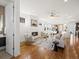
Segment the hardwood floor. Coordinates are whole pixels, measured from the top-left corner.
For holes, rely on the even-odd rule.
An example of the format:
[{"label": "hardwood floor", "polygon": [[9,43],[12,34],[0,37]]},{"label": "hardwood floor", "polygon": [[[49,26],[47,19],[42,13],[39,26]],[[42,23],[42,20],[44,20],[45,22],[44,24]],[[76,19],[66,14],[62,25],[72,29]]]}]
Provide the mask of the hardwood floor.
[{"label": "hardwood floor", "polygon": [[[71,45],[70,46],[70,42],[69,39],[66,39],[65,42],[65,49],[64,50],[60,49],[59,50],[58,52],[48,50],[48,49],[41,47],[33,45],[26,44],[22,44],[21,47],[21,55],[15,58],[12,59],[79,59],[79,41],[76,41],[75,39],[75,43],[73,42],[75,44]],[[77,37],[76,39],[78,39]]]}]

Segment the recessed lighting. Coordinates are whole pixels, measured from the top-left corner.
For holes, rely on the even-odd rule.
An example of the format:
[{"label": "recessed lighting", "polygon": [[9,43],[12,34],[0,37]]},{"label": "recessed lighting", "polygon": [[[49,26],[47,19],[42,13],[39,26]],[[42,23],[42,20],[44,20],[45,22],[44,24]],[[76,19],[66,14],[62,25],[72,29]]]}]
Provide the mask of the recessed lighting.
[{"label": "recessed lighting", "polygon": [[64,0],[64,2],[68,2],[68,0]]}]

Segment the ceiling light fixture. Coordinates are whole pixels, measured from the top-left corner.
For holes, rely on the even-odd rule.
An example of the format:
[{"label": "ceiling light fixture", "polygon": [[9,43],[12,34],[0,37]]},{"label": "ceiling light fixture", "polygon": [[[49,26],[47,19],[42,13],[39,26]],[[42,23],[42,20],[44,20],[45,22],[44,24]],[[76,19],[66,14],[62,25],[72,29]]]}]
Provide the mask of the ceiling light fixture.
[{"label": "ceiling light fixture", "polygon": [[64,0],[64,2],[68,2],[68,0]]},{"label": "ceiling light fixture", "polygon": [[51,11],[50,13],[50,17],[51,19],[60,17],[56,15],[56,11]]}]

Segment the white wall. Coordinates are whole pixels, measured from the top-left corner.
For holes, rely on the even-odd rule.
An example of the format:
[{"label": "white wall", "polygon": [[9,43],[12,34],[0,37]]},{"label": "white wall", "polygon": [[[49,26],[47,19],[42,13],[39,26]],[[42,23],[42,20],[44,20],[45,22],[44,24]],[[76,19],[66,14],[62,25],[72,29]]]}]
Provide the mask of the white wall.
[{"label": "white wall", "polygon": [[[30,15],[24,14],[23,15],[21,12],[20,17],[24,17],[25,19],[25,23],[20,23],[20,33],[21,41],[20,39],[21,42],[25,41],[25,37],[24,36],[26,35],[31,36],[31,34],[33,31],[37,32],[35,31],[39,32],[40,28],[41,29],[39,25],[37,26],[39,27],[31,27],[31,19]],[[39,19],[35,17],[32,18],[38,20],[39,23]]]},{"label": "white wall", "polygon": [[[8,52],[9,54],[13,56],[17,56],[20,55],[20,34],[19,31],[20,29],[19,29],[20,22],[19,22],[19,16],[21,15],[19,13],[21,13],[19,12],[20,9],[19,8],[20,5],[19,5],[19,0],[14,0],[14,2],[11,2],[11,1],[5,6],[5,22],[6,22],[6,52]],[[13,33],[14,33],[14,38],[13,38]],[[13,5],[14,5],[14,9],[13,9]],[[13,51],[13,48],[14,48],[14,51]],[[13,22],[14,19],[14,22]],[[13,53],[13,52],[15,52]],[[14,11],[13,10],[14,10]]]},{"label": "white wall", "polygon": [[14,30],[13,19],[13,5],[14,4],[10,3],[5,7],[5,17],[6,29],[6,52],[7,52],[11,55],[13,56],[13,34]]},{"label": "white wall", "polygon": [[[57,19],[49,19],[37,18],[38,19],[38,23],[42,23],[42,26],[39,26],[35,28],[36,27],[31,27],[31,24],[30,15],[21,13],[20,16],[25,18],[26,22],[23,24],[24,23],[20,23],[20,30],[21,38],[21,42],[24,41],[25,41],[24,36],[26,34],[28,34],[30,37],[31,33],[31,32],[36,31],[38,31],[39,32],[39,36],[41,31],[44,31],[44,27],[46,26],[50,26],[52,24],[67,24],[68,29],[67,30],[67,36],[68,34],[67,38],[69,36],[70,32],[71,31],[75,31],[75,22],[71,22],[75,20],[74,19],[72,20],[73,19],[63,18],[64,17]],[[67,20],[66,21],[66,19],[67,19]],[[67,21],[68,20],[70,21]]]},{"label": "white wall", "polygon": [[20,18],[21,17],[25,18],[25,23],[20,23],[20,32],[21,42],[24,41],[25,41],[24,35],[28,33],[29,33],[30,25],[30,18],[29,20],[30,17],[29,16],[24,14],[20,14]]},{"label": "white wall", "polygon": [[15,57],[19,55],[20,55],[20,18],[19,20],[20,16],[20,0],[14,0],[14,35],[15,33],[14,40],[14,49],[15,47],[14,51],[14,55]]}]

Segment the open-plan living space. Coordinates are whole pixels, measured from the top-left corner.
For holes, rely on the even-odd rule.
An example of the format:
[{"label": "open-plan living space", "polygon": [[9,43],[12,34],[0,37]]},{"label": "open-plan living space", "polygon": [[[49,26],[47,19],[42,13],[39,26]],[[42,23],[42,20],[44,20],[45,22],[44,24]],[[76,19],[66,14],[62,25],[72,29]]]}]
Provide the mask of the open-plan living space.
[{"label": "open-plan living space", "polygon": [[0,59],[79,59],[79,0],[0,0]]}]

